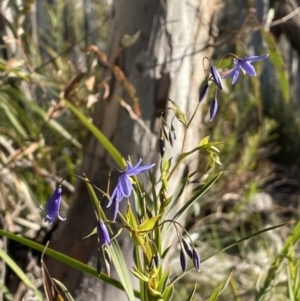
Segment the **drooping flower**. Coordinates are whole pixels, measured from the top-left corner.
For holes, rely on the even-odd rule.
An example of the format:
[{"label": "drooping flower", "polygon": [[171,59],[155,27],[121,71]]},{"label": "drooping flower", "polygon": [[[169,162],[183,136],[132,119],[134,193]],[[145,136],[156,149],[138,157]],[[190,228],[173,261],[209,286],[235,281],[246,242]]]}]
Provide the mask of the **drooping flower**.
[{"label": "drooping flower", "polygon": [[152,168],[155,164],[146,165],[140,167],[142,160],[140,159],[138,163],[134,166],[128,161],[127,160],[127,165],[125,171],[121,171],[120,174],[117,184],[111,196],[108,204],[107,207],[110,207],[113,202],[116,198],[118,202],[122,201],[124,197],[129,197],[133,189],[132,184],[130,177],[135,176],[148,170]]},{"label": "drooping flower", "polygon": [[100,242],[101,246],[104,247],[106,245],[111,245],[111,242],[109,234],[106,226],[102,220],[99,220],[97,224],[97,229],[98,235]]},{"label": "drooping flower", "polygon": [[211,66],[211,72],[213,79],[214,83],[217,85],[220,90],[223,90],[223,86],[221,77],[216,67],[212,65]]},{"label": "drooping flower", "polygon": [[57,216],[61,221],[65,221],[67,219],[60,216],[59,211],[61,203],[62,197],[62,187],[60,186],[58,186],[55,190],[53,194],[47,204],[45,208],[44,209],[41,205],[40,208],[44,211],[46,211],[46,216],[44,221],[47,222],[51,223],[50,224],[50,226]]},{"label": "drooping flower", "polygon": [[262,56],[250,56],[240,59],[242,58],[234,58],[234,63],[236,66],[232,69],[227,71],[224,77],[222,78],[227,78],[233,76],[232,83],[232,85],[235,84],[239,76],[241,70],[244,73],[246,73],[251,76],[256,76],[256,72],[254,68],[251,63],[259,61],[264,59],[268,57],[269,55],[270,54],[266,54]]}]

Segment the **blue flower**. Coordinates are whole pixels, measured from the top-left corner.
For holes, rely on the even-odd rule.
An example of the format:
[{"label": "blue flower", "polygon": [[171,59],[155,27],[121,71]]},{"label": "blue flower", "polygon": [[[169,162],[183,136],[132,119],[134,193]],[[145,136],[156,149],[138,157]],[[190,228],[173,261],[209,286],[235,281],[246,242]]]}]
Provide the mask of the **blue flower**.
[{"label": "blue flower", "polygon": [[[124,197],[129,197],[133,189],[132,184],[130,177],[135,176],[148,170],[152,168],[155,164],[146,165],[140,167],[142,160],[140,159],[138,163],[134,166],[128,161],[127,160],[127,165],[125,171],[121,171],[120,174],[117,184],[111,196],[108,204],[107,207],[111,206],[113,202],[118,202],[122,201]],[[114,203],[114,211],[112,215],[114,217],[115,217],[118,209],[118,203]]]},{"label": "blue flower", "polygon": [[62,197],[62,187],[60,186],[58,186],[55,190],[53,194],[48,202],[45,209],[41,205],[40,208],[45,211],[46,211],[46,216],[44,221],[47,222],[51,223],[50,224],[50,226],[57,216],[60,220],[64,221],[67,219],[65,218],[64,218],[59,215],[59,211],[61,203]]},{"label": "blue flower", "polygon": [[234,63],[236,66],[232,69],[227,71],[225,76],[222,78],[227,78],[233,76],[232,84],[235,84],[239,76],[241,69],[243,73],[246,73],[251,76],[256,76],[256,72],[254,68],[251,63],[262,60],[268,57],[270,55],[268,54],[265,55],[261,56],[252,56],[246,57],[242,59],[238,58],[234,58]]},{"label": "blue flower", "polygon": [[99,220],[97,224],[97,229],[98,235],[100,242],[101,246],[104,247],[106,245],[111,245],[111,242],[109,234],[106,226],[102,220]]}]

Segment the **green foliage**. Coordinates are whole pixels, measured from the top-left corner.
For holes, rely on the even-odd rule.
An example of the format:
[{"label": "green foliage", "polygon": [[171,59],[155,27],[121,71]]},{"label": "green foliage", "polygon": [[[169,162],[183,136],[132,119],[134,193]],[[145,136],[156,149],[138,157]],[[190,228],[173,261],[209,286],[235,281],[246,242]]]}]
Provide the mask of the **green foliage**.
[{"label": "green foliage", "polygon": [[[173,114],[185,129],[180,157],[171,159],[164,153],[160,166],[160,178],[156,181],[153,174],[149,173],[150,191],[135,177],[134,182],[134,210],[129,206],[124,216],[120,213],[122,224],[120,228],[112,239],[112,246],[105,249],[119,275],[120,281],[47,247],[45,253],[83,272],[126,292],[129,300],[189,300],[243,300],[243,294],[260,301],[269,299],[279,292],[285,296],[285,300],[300,300],[300,280],[299,251],[296,245],[300,238],[299,223],[293,226],[271,212],[267,220],[264,213],[251,212],[253,198],[262,188],[262,181],[273,171],[266,159],[270,155],[280,122],[275,118],[264,116],[260,82],[258,78],[240,80],[222,100],[221,113],[202,141],[196,141],[192,149],[184,151],[185,136],[198,109],[198,105],[189,120],[178,105],[171,101]],[[56,6],[47,6],[47,19],[49,31],[41,33],[38,45],[28,32],[20,33],[25,26],[22,21],[29,10],[28,0],[23,7],[17,7],[16,22],[4,20],[12,32],[12,38],[17,39],[21,45],[11,59],[0,59],[1,78],[0,83],[0,166],[7,172],[0,175],[1,182],[0,189],[5,198],[0,211],[9,214],[20,204],[24,209],[16,223],[21,227],[20,234],[30,235],[42,218],[37,210],[38,206],[47,199],[56,183],[61,181],[66,174],[74,174],[80,164],[85,135],[89,132],[96,137],[120,168],[124,168],[124,161],[120,153],[89,119],[93,109],[87,101],[88,97],[97,98],[96,91],[89,83],[91,79],[96,81],[101,73],[93,64],[97,57],[103,64],[107,63],[104,55],[99,49],[86,53],[91,36],[83,31],[84,19],[82,7],[66,5],[64,1],[58,1]],[[187,211],[191,217],[188,221],[191,245],[201,251],[202,263],[202,272],[197,275],[192,266],[188,266],[189,274],[180,272],[178,260],[171,268],[155,262],[153,258],[164,260],[173,246],[168,246],[167,233],[171,226],[176,228],[179,240],[188,234],[177,221]],[[282,57],[271,34],[262,31],[272,63],[278,75],[280,88],[286,102],[291,98],[287,72]],[[116,237],[122,230],[127,230],[135,244],[135,265],[129,272]],[[169,183],[181,163],[196,152],[201,158],[201,163],[182,180],[177,187],[170,187]],[[38,299],[42,300],[41,294],[24,273],[8,255],[0,249],[0,257],[11,267],[26,286],[33,291]],[[96,217],[106,222],[111,233],[110,223],[105,216],[92,183],[85,179]],[[42,252],[45,247],[25,238],[0,229],[0,234]],[[162,135],[168,143],[172,144],[175,127],[162,122]],[[81,47],[86,67],[79,66],[78,57],[70,61],[69,55],[75,47]],[[139,39],[139,32],[131,36],[125,36],[122,42],[125,47],[129,47]],[[71,36],[66,40],[61,33],[64,12],[68,15],[67,33]],[[185,191],[193,186],[193,194],[174,212]],[[130,271],[140,282],[140,291],[133,290],[130,278]],[[238,259],[245,264],[231,274],[232,265],[227,263]],[[96,1],[92,3],[100,19],[104,19],[103,8]],[[69,182],[63,181],[64,188],[72,193],[75,182],[73,177]],[[1,290],[9,301],[14,299],[4,284],[0,282]],[[127,93],[134,98],[134,89],[126,78]],[[116,78],[124,76],[123,71],[110,66]],[[232,192],[239,196],[227,203],[224,196]],[[290,231],[289,237],[280,237],[279,228]],[[231,62],[226,57],[219,67],[227,66]],[[283,243],[281,250],[277,250],[275,241]],[[54,280],[65,292],[64,283]],[[260,271],[259,275],[249,267],[253,266]],[[224,274],[220,272],[222,264],[226,265]],[[101,191],[102,195],[109,199],[109,193]],[[281,276],[285,276],[283,284],[278,282]],[[88,236],[98,234],[96,229]],[[197,288],[195,281],[202,283]],[[260,257],[268,259],[263,262]],[[101,34],[105,35],[105,27]]]}]

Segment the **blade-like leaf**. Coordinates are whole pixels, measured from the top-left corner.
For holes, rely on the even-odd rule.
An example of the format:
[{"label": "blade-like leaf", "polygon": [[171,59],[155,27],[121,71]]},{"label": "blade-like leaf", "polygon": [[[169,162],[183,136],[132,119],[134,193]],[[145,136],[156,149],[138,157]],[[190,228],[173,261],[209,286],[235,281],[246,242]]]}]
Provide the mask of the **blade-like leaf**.
[{"label": "blade-like leaf", "polygon": [[[99,276],[97,270],[88,265],[81,262],[61,253],[54,250],[50,248],[44,249],[46,248],[42,245],[25,238],[6,231],[0,229],[0,236],[4,236],[10,239],[20,243],[38,251],[43,252],[48,255],[72,267],[93,277],[95,277],[111,285],[124,291],[123,285],[117,280],[113,278],[109,277],[105,274],[101,273]],[[134,295],[138,298],[140,298],[140,293],[134,290]],[[135,300],[134,298],[129,300]]]},{"label": "blade-like leaf", "polygon": [[285,64],[274,37],[271,33],[264,30],[260,30],[263,36],[266,43],[266,44],[270,59],[276,70],[279,76],[279,81],[282,93],[287,104],[288,103],[290,99],[290,90],[289,79],[287,71]]},{"label": "blade-like leaf", "polygon": [[27,276],[13,260],[0,248],[0,258],[2,258],[6,263],[14,272],[21,280],[26,286],[34,292],[37,299],[43,301],[43,298],[40,292],[39,292],[35,286]]},{"label": "blade-like leaf", "polygon": [[207,300],[208,301],[216,301],[218,299],[220,292],[222,288],[222,285],[218,287],[214,292]]},{"label": "blade-like leaf", "polygon": [[152,230],[155,225],[155,224],[160,217],[160,215],[157,215],[153,217],[144,221],[143,223],[138,226],[138,230],[136,231],[141,232],[147,232],[151,230]]},{"label": "blade-like leaf", "polygon": [[119,152],[113,145],[97,127],[92,123],[88,120],[88,118],[83,115],[84,114],[69,102],[65,100],[66,104],[69,108],[79,119],[83,124],[99,141],[107,151],[120,168],[124,168],[125,167],[122,158],[121,154]]},{"label": "blade-like leaf", "polygon": [[205,192],[215,183],[222,173],[223,172],[220,172],[215,176],[199,190],[195,193],[192,197],[177,213],[174,217],[173,220],[177,220],[181,215],[184,212],[190,208]]}]

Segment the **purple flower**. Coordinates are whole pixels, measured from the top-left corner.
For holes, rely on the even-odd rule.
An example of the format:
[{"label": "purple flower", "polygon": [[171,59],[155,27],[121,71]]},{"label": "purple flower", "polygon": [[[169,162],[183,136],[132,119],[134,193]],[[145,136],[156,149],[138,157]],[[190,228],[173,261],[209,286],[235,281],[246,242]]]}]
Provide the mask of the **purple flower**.
[{"label": "purple flower", "polygon": [[99,220],[97,224],[97,229],[98,235],[100,242],[101,246],[104,247],[106,245],[111,245],[111,242],[109,234],[106,226],[102,220]]},{"label": "purple flower", "polygon": [[62,197],[62,190],[61,186],[58,186],[55,190],[53,194],[48,202],[45,209],[41,205],[40,208],[45,211],[46,211],[46,216],[44,221],[47,222],[51,223],[50,224],[50,226],[56,217],[57,217],[57,215],[60,220],[64,221],[67,219],[65,218],[64,218],[59,215],[59,211],[61,203]]},{"label": "purple flower", "polygon": [[[107,207],[111,206],[113,202],[118,202],[122,201],[124,197],[129,197],[133,189],[132,184],[130,177],[135,176],[148,170],[154,166],[155,164],[146,165],[140,167],[142,160],[140,159],[138,163],[134,166],[128,161],[127,160],[127,165],[125,171],[121,171],[120,174],[117,184],[111,196],[108,204]],[[114,203],[114,208],[112,216],[115,217],[118,209],[118,204]]]},{"label": "purple flower", "polygon": [[270,55],[268,54],[261,56],[252,56],[246,57],[242,59],[238,58],[234,58],[234,63],[236,66],[232,69],[227,71],[226,73],[228,73],[222,78],[227,78],[233,76],[232,84],[235,84],[239,76],[241,69],[242,71],[242,72],[246,73],[251,76],[256,76],[256,72],[254,68],[251,63],[262,60],[268,57]]},{"label": "purple flower", "polygon": [[221,77],[216,67],[212,65],[211,66],[211,72],[213,79],[213,80],[217,86],[218,86],[220,90],[223,90],[223,86]]}]

